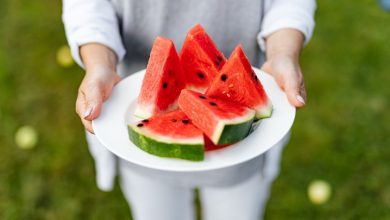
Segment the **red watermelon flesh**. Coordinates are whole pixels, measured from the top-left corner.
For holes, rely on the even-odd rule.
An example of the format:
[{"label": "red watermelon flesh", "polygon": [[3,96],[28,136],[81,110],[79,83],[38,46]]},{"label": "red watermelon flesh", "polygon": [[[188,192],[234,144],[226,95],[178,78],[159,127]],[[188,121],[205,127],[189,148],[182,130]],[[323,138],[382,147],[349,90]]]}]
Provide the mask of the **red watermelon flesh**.
[{"label": "red watermelon flesh", "polygon": [[137,125],[138,129],[143,129],[144,133],[148,133],[150,137],[151,136],[159,137],[155,139],[165,139],[169,142],[178,142],[189,143],[193,142],[198,143],[202,143],[203,138],[202,133],[199,129],[192,124],[190,119],[185,115],[183,111],[179,110],[174,111],[170,112],[156,116],[140,121]]},{"label": "red watermelon flesh", "polygon": [[187,82],[187,88],[192,89],[196,91],[203,92],[206,90],[210,83],[218,72],[222,67],[226,61],[226,59],[222,53],[218,49],[216,45],[200,24],[198,24],[191,29],[187,35],[180,53],[180,60],[185,71],[186,78]]},{"label": "red watermelon flesh", "polygon": [[191,120],[180,110],[174,111],[162,114],[140,121],[137,123],[129,125],[129,136],[131,141],[137,146],[143,150],[152,154],[163,157],[171,157],[197,161],[198,160],[203,160],[204,150],[204,143],[202,131],[192,124]]},{"label": "red watermelon flesh", "polygon": [[181,110],[190,118],[194,125],[204,132],[205,135],[209,137],[212,142],[217,145],[222,144],[232,144],[244,138],[248,135],[255,115],[255,111],[244,106],[220,99],[211,98],[197,92],[184,89],[180,94],[178,103]]},{"label": "red watermelon flesh", "polygon": [[135,112],[136,117],[147,118],[165,112],[173,110],[177,108],[177,99],[181,91],[185,86],[185,80],[183,76],[183,71],[174,45],[171,40],[161,37],[157,37],[153,45],[146,71],[143,81]]},{"label": "red watermelon flesh", "polygon": [[272,110],[272,104],[267,95],[261,83],[252,68],[240,44],[235,49],[226,63],[218,75],[211,84],[206,93],[209,97],[214,97],[232,101],[249,107],[256,110],[256,119],[270,117]]}]

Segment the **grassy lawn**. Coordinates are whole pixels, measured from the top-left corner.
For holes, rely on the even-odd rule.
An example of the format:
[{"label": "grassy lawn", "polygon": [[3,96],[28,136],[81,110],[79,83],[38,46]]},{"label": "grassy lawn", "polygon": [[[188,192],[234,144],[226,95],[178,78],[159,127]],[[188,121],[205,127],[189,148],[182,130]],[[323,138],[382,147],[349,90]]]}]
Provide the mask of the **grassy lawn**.
[{"label": "grassy lawn", "polygon": [[[291,141],[284,152],[281,175],[275,183],[265,219],[390,219],[390,169],[388,161],[390,157],[390,116],[388,112],[390,97],[390,42],[390,14],[381,10],[375,1],[365,0],[358,1],[347,0],[343,1],[318,1],[317,26],[313,39],[303,53],[302,63],[309,97],[308,107],[298,112]],[[74,112],[74,104],[78,85],[82,78],[82,72],[76,65],[65,69],[56,63],[56,50],[66,43],[60,16],[61,1],[42,1],[2,0],[0,10],[0,219],[130,219],[130,211],[117,185],[111,193],[100,192],[95,186],[93,163],[87,149],[81,124]],[[323,205],[313,205],[307,197],[307,186],[313,179],[322,179],[330,183],[334,192],[331,199]],[[22,125],[30,125],[38,129],[39,141],[35,148],[28,150],[19,149],[14,142],[14,134]]]}]

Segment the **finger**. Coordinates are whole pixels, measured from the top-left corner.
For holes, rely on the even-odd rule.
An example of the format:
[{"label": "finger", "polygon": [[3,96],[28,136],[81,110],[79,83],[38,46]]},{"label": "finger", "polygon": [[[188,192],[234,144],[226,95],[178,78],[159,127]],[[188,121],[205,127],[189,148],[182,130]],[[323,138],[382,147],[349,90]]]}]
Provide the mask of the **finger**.
[{"label": "finger", "polygon": [[[84,115],[86,114],[85,111],[86,107],[85,98],[84,94],[81,92],[79,92],[76,102],[76,111],[80,118],[82,123],[86,129],[88,131],[93,134],[94,133],[92,127],[91,122],[83,118],[87,117]],[[88,112],[87,114],[89,114]]]},{"label": "finger", "polygon": [[284,79],[283,80],[283,75],[279,74],[274,71],[273,70],[270,63],[269,62],[265,62],[261,68],[261,70],[262,70],[266,73],[270,75],[274,78],[278,85],[282,90],[285,90]]},{"label": "finger", "polygon": [[82,123],[87,131],[93,134],[94,134],[93,128],[92,126],[92,122],[84,119],[81,119]]},{"label": "finger", "polygon": [[122,78],[117,74],[116,74],[114,82],[114,86],[115,85],[120,82]]},{"label": "finger", "polygon": [[294,80],[295,81],[290,81],[286,82],[285,87],[285,91],[287,95],[289,102],[296,107],[300,108],[305,106],[306,102],[306,93],[305,91],[303,82],[298,82]]},{"label": "finger", "polygon": [[303,80],[300,87],[300,93],[302,97],[303,98],[305,103],[307,102],[307,95],[305,87]]},{"label": "finger", "polygon": [[87,112],[84,93],[80,90],[79,91],[76,101],[76,112],[82,120],[88,113]]},{"label": "finger", "polygon": [[113,87],[118,84],[121,80],[122,78],[118,75],[116,74],[112,82],[112,85],[106,84],[105,87],[104,91],[106,92],[101,93],[102,95],[102,102],[106,101],[110,96],[112,92]]},{"label": "finger", "polygon": [[97,86],[90,86],[85,88],[82,92],[84,95],[85,100],[84,105],[84,109],[82,113],[82,118],[90,121],[95,119],[100,115],[102,103],[103,101],[103,91]]}]

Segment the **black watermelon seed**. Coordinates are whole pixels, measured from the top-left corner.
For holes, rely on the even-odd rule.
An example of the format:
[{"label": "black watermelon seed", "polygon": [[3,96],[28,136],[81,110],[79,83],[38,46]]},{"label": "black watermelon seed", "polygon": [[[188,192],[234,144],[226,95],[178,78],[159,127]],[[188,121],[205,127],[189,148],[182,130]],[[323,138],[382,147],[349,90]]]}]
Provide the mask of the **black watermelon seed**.
[{"label": "black watermelon seed", "polygon": [[199,78],[203,79],[204,78],[204,74],[202,72],[198,72],[197,74]]},{"label": "black watermelon seed", "polygon": [[212,106],[216,106],[218,105],[214,102],[213,102],[208,103]]},{"label": "black watermelon seed", "polygon": [[221,80],[224,81],[228,80],[227,79],[227,75],[226,74],[222,74],[221,76]]},{"label": "black watermelon seed", "polygon": [[256,74],[255,79],[257,82],[258,80],[258,78]]},{"label": "black watermelon seed", "polygon": [[138,125],[137,123],[137,127],[143,127],[145,125],[143,123],[139,123]]},{"label": "black watermelon seed", "polygon": [[174,122],[177,122],[177,119],[174,118],[170,121]]},{"label": "black watermelon seed", "polygon": [[185,119],[183,120],[182,121],[183,124],[188,124],[189,122],[189,120]]},{"label": "black watermelon seed", "polygon": [[223,60],[221,56],[217,56],[217,60],[220,61],[222,61]]},{"label": "black watermelon seed", "polygon": [[215,61],[215,63],[218,67],[220,64],[220,63],[217,59],[217,61]]},{"label": "black watermelon seed", "polygon": [[163,83],[163,87],[165,90],[168,86],[168,83],[166,82]]},{"label": "black watermelon seed", "polygon": [[199,98],[204,99],[206,99],[206,97],[202,95],[200,95]]},{"label": "black watermelon seed", "polygon": [[251,74],[254,79],[255,76],[255,72],[254,74],[253,70]]},{"label": "black watermelon seed", "polygon": [[148,119],[144,119],[143,121],[142,119],[142,122],[147,123],[150,121]]}]

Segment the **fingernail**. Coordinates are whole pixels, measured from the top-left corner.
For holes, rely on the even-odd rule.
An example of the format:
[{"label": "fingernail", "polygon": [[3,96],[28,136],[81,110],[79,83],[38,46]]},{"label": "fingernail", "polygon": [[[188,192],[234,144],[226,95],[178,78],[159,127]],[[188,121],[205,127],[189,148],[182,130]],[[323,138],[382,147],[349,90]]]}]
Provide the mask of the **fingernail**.
[{"label": "fingernail", "polygon": [[297,94],[296,98],[298,101],[304,104],[305,104],[305,101],[302,96],[298,95]]},{"label": "fingernail", "polygon": [[84,112],[83,117],[85,120],[92,112],[93,108],[91,107],[90,107]]}]

